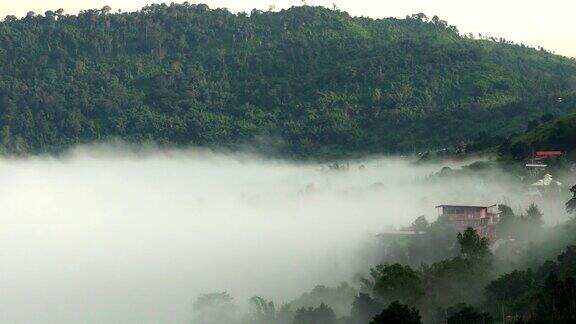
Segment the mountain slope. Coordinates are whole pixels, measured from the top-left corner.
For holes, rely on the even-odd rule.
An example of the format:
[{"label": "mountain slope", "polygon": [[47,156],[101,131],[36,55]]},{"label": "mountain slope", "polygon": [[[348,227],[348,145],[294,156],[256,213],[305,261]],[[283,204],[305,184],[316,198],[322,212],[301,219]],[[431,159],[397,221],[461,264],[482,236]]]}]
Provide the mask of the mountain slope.
[{"label": "mountain slope", "polygon": [[518,139],[526,142],[533,147],[537,149],[546,150],[555,149],[572,151],[576,150],[576,113],[551,121],[542,125]]},{"label": "mountain slope", "polygon": [[9,153],[57,151],[74,144],[118,138],[138,142],[152,140],[163,144],[235,147],[265,138],[281,143],[283,152],[300,156],[339,156],[343,154],[403,151],[448,144],[474,137],[481,130],[505,134],[525,127],[527,121],[546,112],[565,113],[576,107],[559,107],[554,99],[576,91],[576,62],[568,59],[503,41],[475,40],[459,35],[455,28],[436,18],[429,20],[421,15],[398,19],[354,18],[343,12],[305,6],[279,12],[258,12],[235,15],[221,9],[213,10],[204,5],[174,5],[152,5],[136,13],[111,14],[108,9],[86,11],[74,17],[48,11],[44,16],[30,15],[20,20],[10,16],[0,26],[0,136],[2,149]]}]

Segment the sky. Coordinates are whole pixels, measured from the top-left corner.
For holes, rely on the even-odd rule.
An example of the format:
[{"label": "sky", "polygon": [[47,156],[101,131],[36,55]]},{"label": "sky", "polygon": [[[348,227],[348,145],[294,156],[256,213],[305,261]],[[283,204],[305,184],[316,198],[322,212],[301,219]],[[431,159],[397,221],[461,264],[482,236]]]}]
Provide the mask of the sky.
[{"label": "sky", "polygon": [[[423,12],[429,16],[437,15],[441,18],[458,27],[461,32],[505,38],[516,42],[534,46],[541,46],[557,54],[576,58],[576,20],[572,17],[576,9],[576,0],[549,0],[545,1],[527,0],[493,0],[473,1],[451,0],[304,0],[309,5],[320,5],[330,7],[334,4],[355,16],[369,16],[374,18],[397,17],[403,18],[408,14]],[[148,4],[162,1],[144,0],[21,0],[15,2],[2,0],[0,4],[0,18],[10,14],[20,16],[24,15],[29,11],[40,13],[61,8],[72,14],[84,9],[97,8],[109,5],[114,9],[118,9],[134,11]],[[213,7],[225,7],[232,11],[250,11],[255,8],[267,10],[272,6],[277,10],[303,4],[303,0],[205,0],[201,2]],[[193,4],[198,1],[188,1]]]}]

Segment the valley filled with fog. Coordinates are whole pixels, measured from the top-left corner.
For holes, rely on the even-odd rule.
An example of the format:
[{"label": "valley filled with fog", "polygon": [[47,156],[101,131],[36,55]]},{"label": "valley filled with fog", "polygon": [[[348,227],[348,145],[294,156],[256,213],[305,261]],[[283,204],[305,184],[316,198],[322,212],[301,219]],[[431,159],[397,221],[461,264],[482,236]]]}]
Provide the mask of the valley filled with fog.
[{"label": "valley filled with fog", "polygon": [[[507,204],[520,209],[534,201],[513,177],[494,171],[487,174],[430,177],[447,165],[457,170],[461,165],[437,164],[416,165],[408,159],[384,157],[342,164],[341,170],[334,170],[323,164],[269,160],[250,155],[218,153],[200,150],[134,150],[118,147],[91,146],[78,148],[60,157],[38,157],[23,159],[5,159],[0,161],[0,315],[1,323],[190,323],[192,302],[199,294],[227,291],[241,306],[253,295],[265,296],[281,303],[290,301],[317,284],[335,285],[348,280],[379,262],[361,251],[368,245],[377,244],[377,234],[407,226],[418,216],[425,215],[431,222],[438,216],[434,206],[441,204]],[[545,221],[550,224],[565,220],[562,204],[537,201],[545,211]]]}]

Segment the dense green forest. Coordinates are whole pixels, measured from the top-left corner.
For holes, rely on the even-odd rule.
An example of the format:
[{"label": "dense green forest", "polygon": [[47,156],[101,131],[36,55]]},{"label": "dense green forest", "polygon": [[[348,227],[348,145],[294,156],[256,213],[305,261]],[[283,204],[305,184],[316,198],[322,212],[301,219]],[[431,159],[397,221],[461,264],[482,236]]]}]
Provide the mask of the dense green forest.
[{"label": "dense green forest", "polygon": [[231,13],[223,9],[209,9],[206,5],[172,4],[148,6],[138,12],[113,13],[109,7],[68,15],[61,10],[40,15],[31,12],[22,19],[10,16],[0,23],[0,137],[3,152],[14,154],[56,152],[75,144],[119,138],[131,142],[155,142],[166,145],[238,148],[248,145],[277,151],[287,155],[306,157],[413,151],[471,140],[481,131],[504,135],[524,129],[529,121],[546,113],[564,115],[575,109],[573,98],[576,87],[576,62],[545,51],[511,43],[503,39],[482,39],[460,34],[457,29],[437,17],[429,18],[421,14],[399,19],[373,19],[350,16],[344,12],[317,7],[304,6],[276,12]]},{"label": "dense green forest", "polygon": [[525,135],[518,138],[518,141],[523,141],[535,148],[540,149],[556,149],[570,151],[576,150],[576,113],[563,117],[547,121],[545,120],[539,125],[537,121],[530,124],[535,126]]},{"label": "dense green forest", "polygon": [[525,131],[511,134],[507,136],[489,134],[485,132],[481,132],[472,142],[464,146],[451,148],[441,152],[427,153],[426,158],[433,156],[449,156],[453,157],[457,155],[464,156],[474,153],[486,154],[495,153],[500,157],[501,164],[510,166],[513,162],[525,162],[534,156],[534,152],[541,150],[558,150],[563,152],[562,158],[549,160],[546,162],[553,166],[566,168],[569,163],[576,162],[576,114],[571,114],[559,117],[552,114],[545,114],[537,119],[533,119],[529,121]]}]

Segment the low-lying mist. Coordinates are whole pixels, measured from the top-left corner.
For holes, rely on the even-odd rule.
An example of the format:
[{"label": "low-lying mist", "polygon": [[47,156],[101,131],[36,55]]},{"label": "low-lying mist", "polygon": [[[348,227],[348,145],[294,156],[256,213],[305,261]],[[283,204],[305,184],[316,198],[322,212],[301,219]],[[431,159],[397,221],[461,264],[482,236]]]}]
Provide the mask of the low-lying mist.
[{"label": "low-lying mist", "polygon": [[[0,166],[0,323],[187,323],[191,321],[192,302],[200,294],[226,290],[240,305],[251,296],[260,295],[280,303],[289,301],[318,284],[333,286],[351,279],[376,263],[361,252],[364,245],[375,243],[379,232],[408,225],[416,216],[425,215],[432,221],[437,217],[435,206],[441,204],[488,204],[507,203],[522,209],[533,200],[518,184],[516,179],[495,171],[478,175],[429,178],[445,165],[417,165],[401,158],[377,158],[350,163],[348,170],[335,171],[320,164],[299,164],[239,154],[222,154],[199,150],[135,152],[127,147],[81,147],[59,158],[47,157],[1,160]],[[563,216],[546,219],[549,224],[560,221]]]}]

